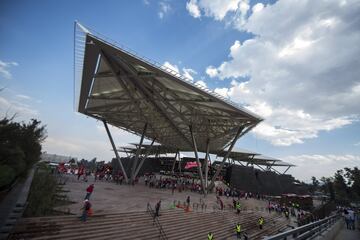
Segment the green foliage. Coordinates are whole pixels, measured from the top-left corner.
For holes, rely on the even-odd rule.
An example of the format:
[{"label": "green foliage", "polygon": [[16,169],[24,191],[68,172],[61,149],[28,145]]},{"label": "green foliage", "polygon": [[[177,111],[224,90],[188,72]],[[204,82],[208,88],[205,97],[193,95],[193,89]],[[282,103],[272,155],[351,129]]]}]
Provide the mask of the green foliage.
[{"label": "green foliage", "polygon": [[50,215],[53,213],[53,208],[56,204],[56,200],[55,196],[57,189],[57,183],[56,179],[49,168],[43,167],[39,167],[34,176],[30,191],[28,198],[28,205],[24,215],[27,217],[32,217]]},{"label": "green foliage", "polygon": [[[13,119],[5,118],[0,120],[0,164],[7,166],[12,169],[12,172],[14,172],[16,177],[19,176],[24,175],[31,166],[40,159],[41,149],[41,143],[46,139],[46,133],[45,126],[41,126],[41,122],[35,119],[31,119],[30,123],[18,122],[14,122]],[[5,186],[0,183],[0,187]]]},{"label": "green foliage", "polygon": [[318,186],[317,181],[315,177],[312,178],[313,183],[312,186],[315,190],[318,189],[322,191],[326,194],[330,195],[331,199],[336,200],[337,203],[344,204],[348,204],[352,202],[360,202],[360,172],[359,168],[355,167],[353,169],[347,168],[342,169],[335,172],[334,177],[328,178],[323,177],[319,180],[322,182]]},{"label": "green foliage", "polygon": [[6,186],[11,184],[14,180],[16,176],[14,169],[9,166],[5,165],[0,165],[0,187],[2,186]]}]

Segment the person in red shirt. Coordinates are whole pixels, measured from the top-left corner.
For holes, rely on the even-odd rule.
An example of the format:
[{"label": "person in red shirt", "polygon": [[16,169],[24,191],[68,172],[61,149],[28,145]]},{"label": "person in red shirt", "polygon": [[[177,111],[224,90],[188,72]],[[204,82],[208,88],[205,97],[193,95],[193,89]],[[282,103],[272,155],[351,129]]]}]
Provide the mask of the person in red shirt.
[{"label": "person in red shirt", "polygon": [[87,200],[85,199],[89,200],[92,193],[94,189],[94,184],[92,184],[88,186],[86,190],[87,194],[86,192],[86,195],[84,199]]}]

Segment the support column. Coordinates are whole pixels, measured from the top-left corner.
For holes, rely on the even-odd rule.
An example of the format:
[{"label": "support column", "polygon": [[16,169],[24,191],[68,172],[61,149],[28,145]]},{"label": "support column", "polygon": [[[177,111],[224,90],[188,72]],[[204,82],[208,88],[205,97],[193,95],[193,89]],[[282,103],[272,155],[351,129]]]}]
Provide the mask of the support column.
[{"label": "support column", "polygon": [[210,141],[208,138],[206,148],[205,163],[204,162],[205,168],[205,188],[204,192],[206,196],[207,195],[208,179],[208,169],[209,153],[209,149]]},{"label": "support column", "polygon": [[135,157],[131,171],[131,183],[133,183],[135,179],[135,172],[137,165],[138,159],[141,151],[142,145],[144,138],[145,133],[147,129],[147,125],[149,124],[145,123],[144,127],[140,141],[140,142],[137,149]]},{"label": "support column", "polygon": [[181,156],[179,155],[178,169],[180,174],[181,174]]},{"label": "support column", "polygon": [[174,174],[174,170],[177,157],[178,153],[178,150],[175,154],[174,161],[172,167],[172,172],[171,170],[172,174]]},{"label": "support column", "polygon": [[114,152],[121,168],[122,172],[124,176],[125,182],[128,182],[128,178],[125,170],[122,163],[120,158],[118,154],[118,152],[116,148],[110,132],[108,128],[107,124],[105,120],[103,120],[104,125],[110,141]]},{"label": "support column", "polygon": [[196,141],[193,134],[192,127],[193,126],[189,126],[190,131],[193,145],[195,156],[197,164],[198,171],[201,183],[202,188],[205,195],[205,188],[203,179],[202,170],[201,168],[199,159],[198,154],[197,148]]},{"label": "support column", "polygon": [[210,190],[214,187],[215,183],[215,181],[223,167],[225,162],[230,154],[236,142],[240,135],[240,134],[244,128],[244,127],[240,126],[238,130],[228,150],[228,151],[224,157],[220,165],[220,167],[218,167],[211,181],[211,182],[208,187],[208,190]]},{"label": "support column", "polygon": [[137,168],[136,169],[134,177],[134,179],[136,178],[144,162],[148,157],[148,155],[149,155],[151,151],[151,147],[152,147],[156,139],[157,138],[154,138],[150,145],[149,149],[147,151],[144,156],[141,160]]},{"label": "support column", "polygon": [[284,174],[289,170],[291,166],[287,166],[289,167],[284,171],[283,175]]}]

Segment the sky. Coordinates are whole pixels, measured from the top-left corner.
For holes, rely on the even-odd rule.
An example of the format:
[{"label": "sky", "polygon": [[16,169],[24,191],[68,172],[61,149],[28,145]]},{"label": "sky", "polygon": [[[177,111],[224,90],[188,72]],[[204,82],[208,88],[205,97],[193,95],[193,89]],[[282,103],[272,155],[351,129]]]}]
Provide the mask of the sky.
[{"label": "sky", "polygon": [[[104,160],[108,161],[114,156],[102,123],[75,112],[74,103],[73,53],[74,49],[74,20],[93,30],[99,32],[147,57],[174,69],[191,79],[240,104],[265,119],[261,124],[238,140],[236,147],[254,151],[298,165],[288,171],[295,177],[308,182],[311,177],[331,176],[339,168],[360,166],[360,0],[287,0],[271,1],[231,0],[177,0],[71,1],[39,0],[35,1],[3,0],[0,4],[0,90],[0,117],[15,115],[16,121],[27,121],[32,118],[40,119],[47,127],[47,138],[43,145],[43,151],[82,158]],[[112,131],[117,147],[140,141],[138,137],[112,127]]]}]

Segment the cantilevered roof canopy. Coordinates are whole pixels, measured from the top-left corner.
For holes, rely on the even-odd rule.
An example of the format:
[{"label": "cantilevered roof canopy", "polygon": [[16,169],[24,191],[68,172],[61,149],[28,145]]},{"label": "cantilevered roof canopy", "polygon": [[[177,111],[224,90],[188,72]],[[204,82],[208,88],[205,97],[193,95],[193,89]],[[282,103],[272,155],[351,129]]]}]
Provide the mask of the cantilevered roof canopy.
[{"label": "cantilevered roof canopy", "polygon": [[[141,154],[155,155],[162,154],[177,153],[178,151],[178,150],[174,148],[169,146],[161,145],[155,144],[157,145],[146,144],[142,144],[141,150]],[[136,154],[137,149],[139,145],[140,144],[134,143],[132,144],[136,146],[132,151],[133,154]]]},{"label": "cantilevered roof canopy", "polygon": [[263,155],[256,154],[254,155],[246,158],[242,157],[237,158],[235,157],[232,158],[233,160],[238,161],[245,162],[249,164],[253,164],[263,166],[285,166],[290,167],[295,166],[295,165],[285,162],[279,159],[274,158]]},{"label": "cantilevered roof canopy", "polygon": [[83,60],[81,66],[81,60],[75,60],[76,70],[80,70],[81,85],[79,89],[79,99],[77,107],[79,112],[91,117],[107,122],[112,125],[141,136],[145,129],[145,137],[161,144],[185,151],[193,150],[192,140],[189,128],[191,126],[197,145],[197,150],[205,152],[208,140],[210,152],[224,149],[236,135],[240,128],[240,136],[246,133],[262,120],[260,117],[206,89],[193,83],[179,74],[147,59],[142,58],[91,33],[80,25],[78,23],[75,32],[75,59],[79,53]]},{"label": "cantilevered roof canopy", "polygon": [[[258,153],[256,153],[248,150],[242,149],[237,148],[237,149],[232,150],[229,155],[229,158],[236,160],[245,159],[253,158],[256,155],[261,155]],[[222,157],[226,156],[227,152],[227,150],[219,150],[221,151],[210,152],[217,155],[218,156]]]}]

